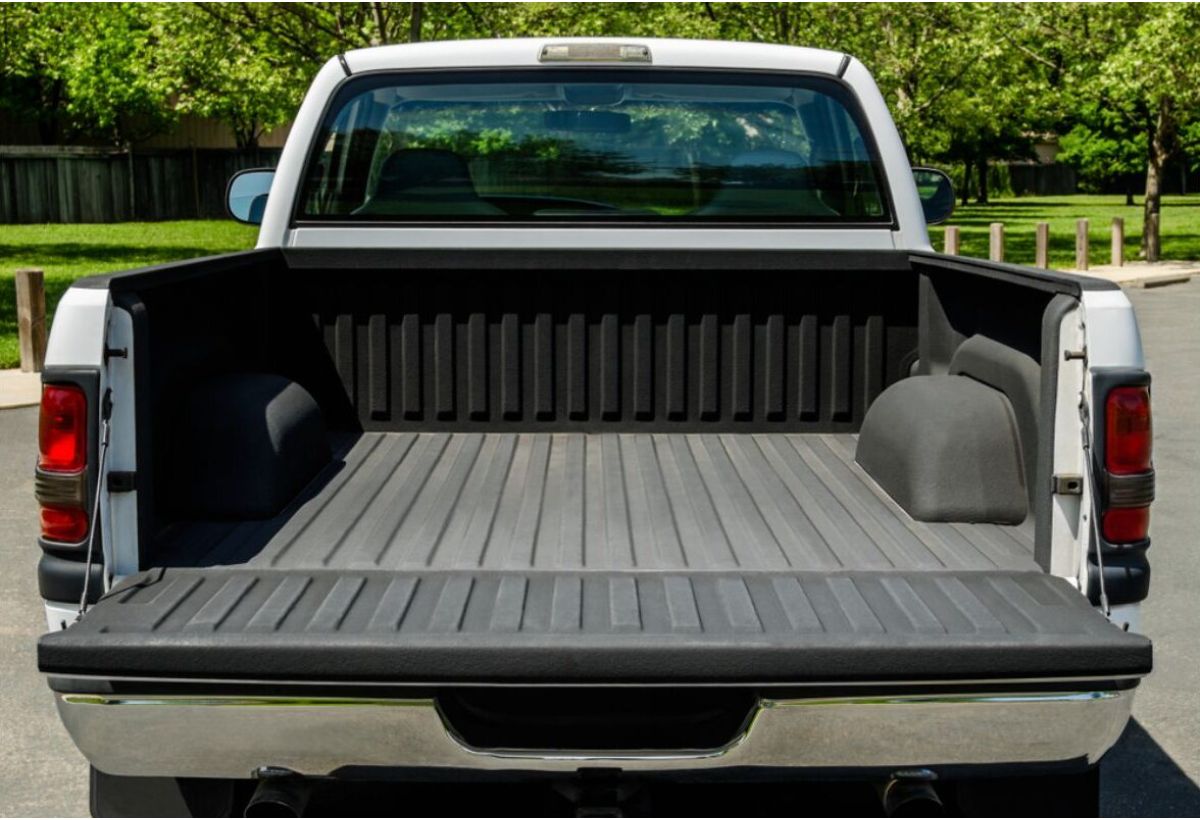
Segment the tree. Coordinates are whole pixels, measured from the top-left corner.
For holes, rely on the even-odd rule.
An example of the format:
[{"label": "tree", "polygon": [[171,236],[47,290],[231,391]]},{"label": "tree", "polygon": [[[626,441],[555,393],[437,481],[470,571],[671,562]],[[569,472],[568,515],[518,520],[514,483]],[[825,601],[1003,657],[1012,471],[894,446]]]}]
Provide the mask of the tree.
[{"label": "tree", "polygon": [[163,4],[155,11],[166,42],[172,42],[164,72],[176,90],[176,110],[216,118],[229,125],[240,148],[254,148],[263,133],[286,122],[296,109],[313,74],[334,54],[370,46],[417,41],[429,37],[461,36],[470,17],[461,9],[429,9],[422,3],[325,3],[227,3]]},{"label": "tree", "polygon": [[951,145],[946,123],[953,116],[948,107],[956,104],[955,93],[967,87],[980,58],[972,43],[971,26],[980,17],[969,4],[849,4],[732,3],[728,4],[704,4],[712,21],[712,35],[723,39],[748,40],[825,48],[849,52],[863,61],[871,70],[892,111],[898,130],[914,159],[927,160],[943,155]]},{"label": "tree", "polygon": [[1179,152],[1182,134],[1200,114],[1200,87],[1194,80],[1200,73],[1200,9],[1192,5],[1146,4],[1149,8],[1141,12],[1138,24],[1122,47],[1114,52],[1101,64],[1098,80],[1128,124],[1137,128],[1144,140],[1146,171],[1142,252],[1149,261],[1157,261],[1160,249],[1159,217],[1161,208],[1163,166]]},{"label": "tree", "polygon": [[201,5],[175,4],[155,6],[156,26],[163,42],[172,43],[171,48],[164,49],[159,69],[165,83],[171,88],[175,111],[217,119],[229,126],[240,149],[254,149],[264,133],[288,121],[294,113],[309,77],[293,60],[280,60],[262,39],[250,33],[231,34],[224,24],[207,13]]},{"label": "tree", "polygon": [[66,90],[62,66],[66,50],[61,36],[62,22],[61,8],[28,3],[0,4],[0,111],[12,122],[33,123],[42,144],[51,144],[63,138],[67,130],[63,106]]},{"label": "tree", "polygon": [[83,7],[79,4],[16,3],[0,6],[0,31],[4,40],[0,77],[0,107],[13,117],[35,122],[40,140],[46,144],[82,138],[91,138],[118,145],[147,137],[165,128],[173,118],[164,87],[153,70],[158,48],[149,20],[149,8],[135,4],[114,4]]},{"label": "tree", "polygon": [[965,201],[973,189],[981,202],[988,200],[988,166],[993,160],[1027,158],[1032,154],[1032,135],[1052,123],[1051,109],[1042,103],[1047,71],[1005,40],[1012,25],[1011,9],[964,3],[936,4],[834,4],[703,4],[712,21],[711,36],[813,46],[844,51],[861,59],[872,72],[890,108],[913,162],[960,165],[964,176],[960,191]]},{"label": "tree", "polygon": [[155,69],[159,55],[164,53],[154,32],[150,7],[135,3],[117,3],[75,9],[60,35],[71,42],[65,61],[66,109],[76,122],[84,123],[117,145],[140,141],[167,128],[176,117],[169,101],[169,86]]},{"label": "tree", "polygon": [[1097,163],[1109,162],[1124,168],[1135,150],[1141,154],[1139,165],[1146,171],[1142,252],[1150,261],[1158,258],[1160,239],[1158,227],[1163,167],[1179,150],[1182,138],[1200,110],[1200,89],[1193,80],[1200,68],[1200,10],[1194,6],[1151,3],[1116,3],[1112,4],[1033,4],[1029,15],[1038,21],[1040,38],[1033,52],[1039,60],[1062,65],[1062,97],[1070,106],[1063,119],[1074,135],[1067,141],[1072,161],[1095,169]]},{"label": "tree", "polygon": [[1102,184],[1117,179],[1123,180],[1127,205],[1133,206],[1136,185],[1134,178],[1145,166],[1146,149],[1144,133],[1130,128],[1131,117],[1118,113],[1099,103],[1092,103],[1084,106],[1079,114],[1079,120],[1059,141],[1061,150],[1056,159],[1076,168],[1085,189],[1098,190]]}]

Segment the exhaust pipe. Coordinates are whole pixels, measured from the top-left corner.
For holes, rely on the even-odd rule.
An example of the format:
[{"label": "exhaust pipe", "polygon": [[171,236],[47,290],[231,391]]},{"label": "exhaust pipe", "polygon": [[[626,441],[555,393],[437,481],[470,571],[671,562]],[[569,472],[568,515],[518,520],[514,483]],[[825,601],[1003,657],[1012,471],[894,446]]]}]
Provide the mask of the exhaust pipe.
[{"label": "exhaust pipe", "polygon": [[311,785],[305,778],[288,771],[281,772],[277,770],[259,770],[259,782],[252,797],[245,807],[244,816],[248,818],[298,818],[303,816],[310,796]]},{"label": "exhaust pipe", "polygon": [[922,769],[915,777],[913,772],[896,773],[883,788],[881,796],[884,812],[887,817],[938,817],[945,816],[945,808],[931,782],[937,777],[934,773]]}]

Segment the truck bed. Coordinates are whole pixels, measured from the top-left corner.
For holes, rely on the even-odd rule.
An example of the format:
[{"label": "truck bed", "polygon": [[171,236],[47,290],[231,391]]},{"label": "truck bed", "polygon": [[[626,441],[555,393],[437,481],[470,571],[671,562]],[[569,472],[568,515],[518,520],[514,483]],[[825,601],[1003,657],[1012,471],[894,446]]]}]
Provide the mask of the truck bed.
[{"label": "truck bed", "polygon": [[162,562],[168,566],[241,566],[283,569],[485,570],[668,571],[997,570],[1040,571],[1034,560],[1032,520],[1019,526],[914,522],[854,461],[854,434],[549,434],[527,433],[366,433],[341,439],[338,456],[295,503],[273,519],[257,522],[184,522],[173,525],[161,540]]},{"label": "truck bed", "polygon": [[[1040,430],[1054,392],[1055,338],[1066,285],[976,270],[918,272],[906,255],[824,259],[837,276],[781,275],[815,263],[809,257],[566,258],[425,256],[395,274],[392,257],[287,255],[263,251],[111,283],[136,316],[143,374],[138,413],[139,573],[127,579],[69,629],[42,638],[39,667],[55,676],[174,681],[430,684],[842,684],[855,681],[1016,681],[1138,676],[1150,669],[1150,642],[1112,626],[1069,581],[1047,574],[1051,438]],[[854,461],[867,408],[908,376],[958,373],[1007,395],[1020,444],[1029,511],[1020,526],[915,520]],[[320,410],[333,457],[304,475],[270,516],[204,513],[207,498],[233,499],[281,462],[272,454],[249,455],[231,442],[265,422],[253,386],[281,378],[301,386]],[[228,471],[210,482],[191,480],[204,464]],[[896,429],[916,429],[917,418],[898,414]],[[240,389],[211,378],[240,372]],[[294,452],[313,452],[311,436]]]}]

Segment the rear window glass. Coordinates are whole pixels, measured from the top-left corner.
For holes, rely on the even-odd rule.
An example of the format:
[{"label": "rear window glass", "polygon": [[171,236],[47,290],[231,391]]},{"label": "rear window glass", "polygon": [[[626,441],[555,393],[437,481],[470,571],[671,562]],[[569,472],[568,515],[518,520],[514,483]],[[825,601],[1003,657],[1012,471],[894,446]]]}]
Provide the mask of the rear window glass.
[{"label": "rear window glass", "polygon": [[300,219],[351,221],[781,221],[854,223],[890,221],[877,154],[844,87],[824,78],[806,77],[546,69],[537,71],[374,76],[348,81],[333,101],[307,167],[297,213]]}]

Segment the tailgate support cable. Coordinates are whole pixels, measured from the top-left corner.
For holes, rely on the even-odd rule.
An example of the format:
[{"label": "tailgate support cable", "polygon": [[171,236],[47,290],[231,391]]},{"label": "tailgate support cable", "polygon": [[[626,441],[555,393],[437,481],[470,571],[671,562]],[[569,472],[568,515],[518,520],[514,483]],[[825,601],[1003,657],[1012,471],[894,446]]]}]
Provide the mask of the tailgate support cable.
[{"label": "tailgate support cable", "polygon": [[[101,492],[105,476],[105,467],[110,435],[110,420],[112,407],[111,388],[106,392],[102,402],[101,419],[101,433],[99,445],[97,480],[96,484],[84,570],[84,582],[76,621],[83,617],[87,610],[92,565],[94,561],[95,546],[99,524],[99,516]],[[107,590],[109,577],[105,574],[105,593]]]}]

